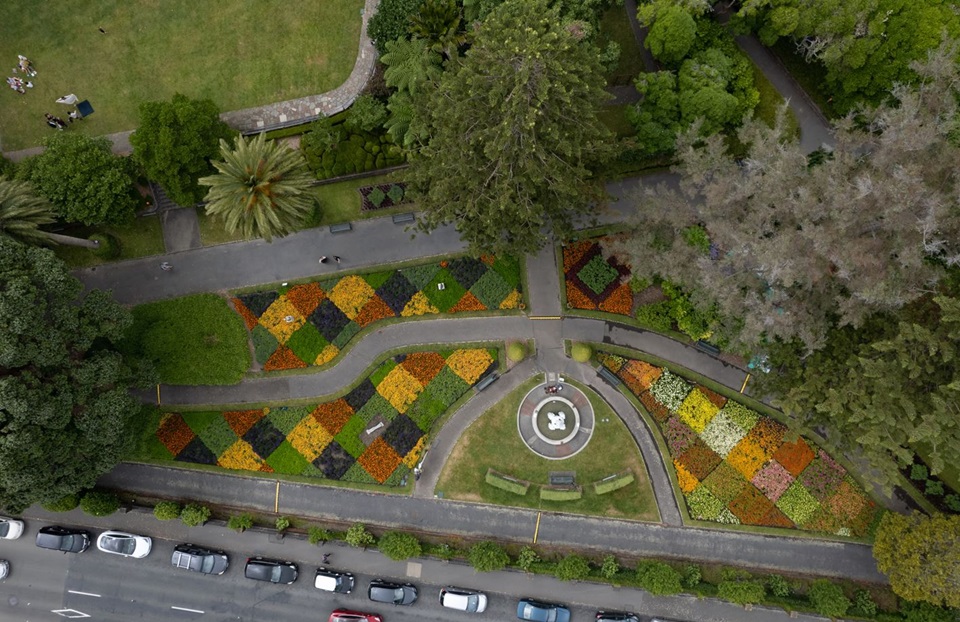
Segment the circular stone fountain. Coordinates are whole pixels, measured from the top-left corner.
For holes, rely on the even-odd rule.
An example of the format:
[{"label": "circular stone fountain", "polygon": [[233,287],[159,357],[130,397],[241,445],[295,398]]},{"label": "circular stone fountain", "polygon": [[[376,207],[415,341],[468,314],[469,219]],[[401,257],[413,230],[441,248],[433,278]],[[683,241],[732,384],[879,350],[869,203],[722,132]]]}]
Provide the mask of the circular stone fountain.
[{"label": "circular stone fountain", "polygon": [[594,424],[594,413],[588,398],[581,390],[565,382],[559,392],[548,394],[545,391],[547,384],[541,384],[534,388],[524,397],[518,409],[518,431],[527,447],[542,457],[549,459],[558,460],[573,456],[584,448],[592,436]]}]

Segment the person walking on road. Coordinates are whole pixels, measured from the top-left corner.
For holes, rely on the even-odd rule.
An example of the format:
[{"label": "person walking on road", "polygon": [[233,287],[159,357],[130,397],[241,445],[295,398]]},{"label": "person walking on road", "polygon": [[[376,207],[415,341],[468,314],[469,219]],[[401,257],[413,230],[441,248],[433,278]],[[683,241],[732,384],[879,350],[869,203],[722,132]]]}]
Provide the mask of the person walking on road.
[{"label": "person walking on road", "polygon": [[341,258],[338,256],[334,256],[334,259],[338,264],[341,263]]},{"label": "person walking on road", "polygon": [[326,263],[328,259],[327,256],[321,256],[319,259],[319,263],[322,264]]},{"label": "person walking on road", "polygon": [[173,266],[169,263],[165,261],[160,264],[160,269],[163,271],[171,271],[173,270]]}]

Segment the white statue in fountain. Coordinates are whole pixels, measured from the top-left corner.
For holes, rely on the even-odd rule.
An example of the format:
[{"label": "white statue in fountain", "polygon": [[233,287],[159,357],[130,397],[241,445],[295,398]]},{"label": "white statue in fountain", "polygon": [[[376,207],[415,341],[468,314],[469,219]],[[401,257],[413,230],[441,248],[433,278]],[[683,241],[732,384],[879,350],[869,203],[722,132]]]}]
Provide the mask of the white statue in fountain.
[{"label": "white statue in fountain", "polygon": [[566,426],[565,421],[565,413],[563,412],[558,413],[552,412],[548,412],[547,415],[549,422],[547,428],[552,431],[557,430],[565,430]]}]

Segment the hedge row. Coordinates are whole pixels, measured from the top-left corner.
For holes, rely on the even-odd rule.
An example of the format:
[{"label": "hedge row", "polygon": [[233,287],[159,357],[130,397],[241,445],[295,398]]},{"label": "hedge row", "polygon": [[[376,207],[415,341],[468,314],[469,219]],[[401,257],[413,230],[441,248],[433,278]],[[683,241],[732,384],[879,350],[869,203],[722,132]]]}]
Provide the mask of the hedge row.
[{"label": "hedge row", "polygon": [[609,493],[620,489],[634,482],[635,480],[634,474],[630,471],[619,474],[615,479],[603,480],[593,483],[594,489],[596,494],[601,495]]},{"label": "hedge row", "polygon": [[542,500],[557,501],[565,501],[578,500],[582,498],[582,488],[578,486],[574,488],[565,487],[563,488],[554,488],[547,486],[540,487],[540,497]]},{"label": "hedge row", "polygon": [[530,486],[529,482],[523,482],[510,478],[491,469],[489,469],[485,477],[485,482],[497,488],[521,496],[526,495]]}]

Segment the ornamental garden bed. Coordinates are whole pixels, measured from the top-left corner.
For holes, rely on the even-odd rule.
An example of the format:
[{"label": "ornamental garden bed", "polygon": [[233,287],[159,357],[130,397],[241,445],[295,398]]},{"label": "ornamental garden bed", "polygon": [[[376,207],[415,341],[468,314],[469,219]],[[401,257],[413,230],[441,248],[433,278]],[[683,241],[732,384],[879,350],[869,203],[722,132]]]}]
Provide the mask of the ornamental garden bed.
[{"label": "ornamental garden bed", "polygon": [[695,386],[666,370],[641,361],[598,352],[600,362],[619,377],[656,421],[668,448],[677,479],[691,518],[704,521],[806,530],[843,536],[866,537],[882,512],[845,469],[811,441],[801,437],[787,441],[787,428],[778,422],[701,386]]},{"label": "ornamental garden bed", "polygon": [[459,349],[400,354],[380,364],[373,373],[343,397],[311,406],[298,407],[278,406],[238,411],[165,413],[143,452],[153,458],[216,466],[227,469],[314,477],[351,482],[398,486],[420,458],[433,424],[496,363],[496,351],[485,349]]},{"label": "ornamental garden bed", "polygon": [[948,514],[960,514],[960,492],[953,489],[940,478],[930,473],[929,467],[919,455],[914,454],[912,464],[900,468],[900,471],[918,493],[922,496],[939,511]]},{"label": "ornamental garden bed", "polygon": [[396,182],[396,183],[366,186],[358,188],[361,198],[361,211],[371,211],[390,208],[409,202],[406,195],[406,184],[403,182]]},{"label": "ornamental garden bed", "polygon": [[479,258],[462,257],[400,269],[342,276],[271,290],[239,294],[232,300],[237,312],[242,316],[251,335],[256,360],[266,372],[323,365],[334,359],[351,339],[364,328],[384,319],[432,314],[518,309],[522,299],[519,261],[511,257],[484,255]]}]

